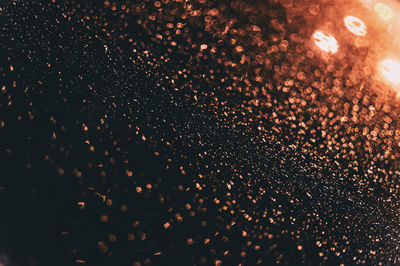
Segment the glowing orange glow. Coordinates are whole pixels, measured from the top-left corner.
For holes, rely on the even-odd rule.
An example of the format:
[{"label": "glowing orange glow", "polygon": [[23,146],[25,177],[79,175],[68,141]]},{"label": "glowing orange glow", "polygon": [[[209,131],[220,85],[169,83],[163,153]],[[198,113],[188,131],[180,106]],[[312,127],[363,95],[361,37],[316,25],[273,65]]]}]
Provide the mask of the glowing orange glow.
[{"label": "glowing orange glow", "polygon": [[393,60],[389,59],[385,59],[381,64],[381,70],[384,76],[391,82],[396,83],[400,83],[400,62]]},{"label": "glowing orange glow", "polygon": [[321,31],[317,31],[313,34],[313,38],[316,45],[322,50],[329,53],[336,53],[338,50],[338,44],[336,40],[333,36],[328,33]]},{"label": "glowing orange glow", "polygon": [[362,20],[356,17],[352,16],[348,16],[344,18],[345,25],[349,31],[358,36],[364,36],[367,34],[367,30],[366,26]]},{"label": "glowing orange glow", "polygon": [[365,4],[369,4],[373,1],[371,0],[359,0],[360,2]]},{"label": "glowing orange glow", "polygon": [[379,17],[386,21],[387,21],[395,17],[395,12],[388,6],[382,3],[376,3],[374,7],[375,12],[379,15]]}]

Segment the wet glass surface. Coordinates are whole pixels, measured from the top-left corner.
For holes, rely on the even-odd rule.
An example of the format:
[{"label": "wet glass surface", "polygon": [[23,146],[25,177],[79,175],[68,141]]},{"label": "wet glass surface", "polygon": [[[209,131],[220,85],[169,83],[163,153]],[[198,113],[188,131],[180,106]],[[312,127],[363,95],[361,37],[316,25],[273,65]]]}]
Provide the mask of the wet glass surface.
[{"label": "wet glass surface", "polygon": [[[102,2],[53,0],[49,1],[1,1],[0,167],[0,265],[190,265],[353,264],[392,265],[400,262],[399,173],[400,143],[398,81],[399,36],[395,33],[400,24],[398,1],[289,1],[234,0],[230,1],[183,0]],[[330,35],[336,42],[333,51]],[[345,17],[358,18],[346,22]]]}]

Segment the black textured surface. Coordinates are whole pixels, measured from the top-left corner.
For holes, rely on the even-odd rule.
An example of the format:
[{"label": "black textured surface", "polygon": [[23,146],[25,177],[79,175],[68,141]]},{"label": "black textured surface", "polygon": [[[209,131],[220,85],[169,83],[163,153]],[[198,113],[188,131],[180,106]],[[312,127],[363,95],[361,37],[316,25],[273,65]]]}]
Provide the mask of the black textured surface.
[{"label": "black textured surface", "polygon": [[[0,150],[1,154],[0,205],[0,265],[100,265],[257,264],[338,264],[343,263],[394,264],[399,262],[399,142],[398,115],[400,107],[392,91],[375,91],[383,86],[363,73],[364,52],[348,48],[340,63],[332,59],[323,61],[306,41],[318,17],[294,15],[286,4],[263,1],[147,1],[119,3],[80,1],[57,2],[35,1],[1,1],[1,35]],[[302,12],[315,3],[306,1],[296,12]],[[330,3],[320,3],[321,15]]]}]

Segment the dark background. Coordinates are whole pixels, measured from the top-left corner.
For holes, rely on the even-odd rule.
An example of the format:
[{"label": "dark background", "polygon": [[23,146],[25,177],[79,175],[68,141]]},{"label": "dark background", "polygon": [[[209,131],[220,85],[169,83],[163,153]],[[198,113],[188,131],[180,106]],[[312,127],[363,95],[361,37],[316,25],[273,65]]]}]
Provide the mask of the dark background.
[{"label": "dark background", "polygon": [[[0,265],[120,265],[257,264],[337,264],[341,263],[394,264],[399,260],[399,226],[397,120],[398,103],[389,103],[389,112],[385,111],[385,100],[394,95],[378,96],[374,90],[375,83],[364,76],[363,92],[360,97],[360,83],[348,78],[355,70],[348,64],[356,59],[362,61],[362,52],[349,49],[345,63],[321,61],[316,54],[306,57],[309,47],[302,41],[297,42],[290,34],[297,33],[300,38],[312,32],[316,18],[307,13],[303,16],[290,14],[286,2],[262,1],[199,1],[190,8],[181,2],[165,1],[159,4],[150,1],[118,3],[79,1],[64,3],[41,1],[1,1],[1,43],[0,142]],[[306,78],[300,78],[292,87],[285,82],[292,75],[287,68],[296,63],[295,76],[302,70]],[[182,32],[170,40],[166,31],[174,32],[182,15],[189,14]],[[374,128],[392,130],[392,134],[379,134],[375,141],[369,137]],[[376,105],[376,115],[371,121],[362,110]],[[219,10],[210,30],[204,30],[214,9]],[[360,110],[358,121],[350,114],[356,104]],[[324,73],[328,64],[333,64],[337,73]],[[242,55],[231,40],[236,39],[245,51]],[[346,94],[330,89],[339,83]],[[347,114],[350,121],[346,124],[337,122]],[[200,44],[207,44],[207,50],[199,52]],[[384,153],[389,147],[393,147],[391,156]],[[258,25],[260,30],[248,30],[252,25]],[[389,126],[385,126],[387,116],[392,120]],[[366,135],[360,134],[364,128],[370,129]],[[226,24],[232,28],[224,34]],[[326,4],[320,3],[321,14]],[[193,15],[192,10],[199,10],[199,15]],[[344,149],[343,143],[353,143]]]}]

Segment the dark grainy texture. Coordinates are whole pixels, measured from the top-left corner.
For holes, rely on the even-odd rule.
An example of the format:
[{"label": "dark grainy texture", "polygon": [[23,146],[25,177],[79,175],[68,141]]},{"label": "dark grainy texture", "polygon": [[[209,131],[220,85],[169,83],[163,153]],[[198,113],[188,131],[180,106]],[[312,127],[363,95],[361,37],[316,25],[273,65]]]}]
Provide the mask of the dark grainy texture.
[{"label": "dark grainy texture", "polygon": [[398,125],[400,107],[394,92],[369,77],[370,69],[364,67],[366,48],[355,49],[347,45],[339,59],[323,58],[307,42],[321,14],[328,20],[334,5],[327,1],[306,1],[301,5],[292,6],[290,1],[145,1],[119,3],[80,1],[1,1],[1,25],[0,160],[1,168],[0,191],[0,265],[93,265],[264,264],[354,264],[397,264],[400,258],[399,220],[399,184],[400,132]]}]

